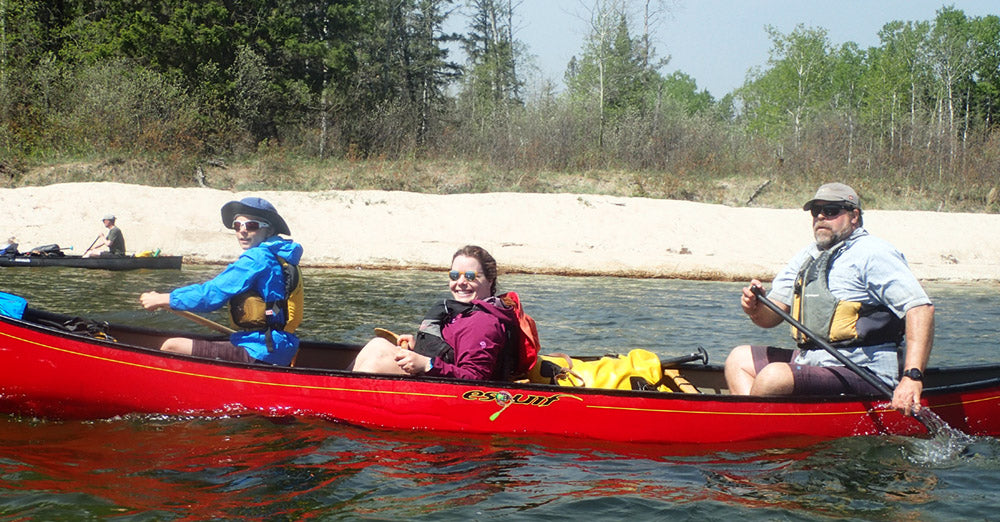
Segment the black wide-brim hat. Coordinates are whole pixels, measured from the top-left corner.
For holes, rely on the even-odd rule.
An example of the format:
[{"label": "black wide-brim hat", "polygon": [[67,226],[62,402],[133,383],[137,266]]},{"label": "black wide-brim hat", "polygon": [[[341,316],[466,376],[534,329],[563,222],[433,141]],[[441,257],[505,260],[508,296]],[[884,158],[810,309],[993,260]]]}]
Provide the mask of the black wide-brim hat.
[{"label": "black wide-brim hat", "polygon": [[222,221],[227,228],[231,228],[236,215],[254,216],[267,221],[277,234],[291,235],[288,226],[272,204],[266,200],[258,197],[248,197],[237,201],[231,201],[225,204],[221,210]]}]

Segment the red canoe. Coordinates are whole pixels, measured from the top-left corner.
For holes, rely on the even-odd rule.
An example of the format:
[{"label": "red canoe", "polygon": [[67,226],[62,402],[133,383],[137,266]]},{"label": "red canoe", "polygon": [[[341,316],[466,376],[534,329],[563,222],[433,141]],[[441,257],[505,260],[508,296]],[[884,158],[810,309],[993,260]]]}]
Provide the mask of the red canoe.
[{"label": "red canoe", "polygon": [[[924,425],[887,408],[886,401],[878,397],[747,398],[728,395],[720,367],[689,364],[679,366],[682,375],[698,388],[699,393],[607,390],[498,382],[471,382],[442,379],[378,376],[343,371],[359,347],[333,343],[304,342],[294,368],[238,364],[162,353],[154,349],[164,337],[180,334],[112,324],[103,330],[114,340],[100,338],[100,331],[73,333],[58,325],[72,318],[29,308],[21,320],[0,317],[0,412],[59,419],[96,419],[131,413],[216,416],[240,414],[275,416],[316,416],[354,424],[393,429],[578,438],[621,442],[710,444],[771,439],[823,439],[876,434],[924,435]],[[1000,364],[927,370],[924,404],[953,427],[973,435],[1000,436]],[[496,399],[505,392],[513,399],[507,403]]]}]

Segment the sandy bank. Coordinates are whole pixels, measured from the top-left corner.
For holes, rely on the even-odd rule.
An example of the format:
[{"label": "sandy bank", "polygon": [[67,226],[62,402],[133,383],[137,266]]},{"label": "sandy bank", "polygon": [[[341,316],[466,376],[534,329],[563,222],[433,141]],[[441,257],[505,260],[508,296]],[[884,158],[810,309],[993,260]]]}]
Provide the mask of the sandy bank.
[{"label": "sandy bank", "polygon": [[[496,256],[502,271],[740,280],[756,277],[768,279],[800,248],[811,240],[810,219],[802,210],[738,208],[679,201],[587,195],[502,193],[442,195],[373,191],[275,192],[236,193],[204,188],[158,188],[110,183],[77,183],[0,190],[0,202],[6,214],[1,237],[17,236],[22,250],[54,242],[80,253],[104,230],[100,220],[105,213],[116,213],[130,252],[159,249],[164,253],[186,256],[186,262],[221,263],[233,260],[240,253],[230,231],[222,225],[219,210],[224,202],[255,194],[272,201],[288,223],[295,239],[305,246],[304,266],[344,267],[439,268],[447,264],[455,249],[466,243],[480,244]],[[870,210],[864,214],[866,229],[900,247],[917,276],[925,280],[1000,280],[1000,242],[993,239],[1000,227],[1000,215]]]}]

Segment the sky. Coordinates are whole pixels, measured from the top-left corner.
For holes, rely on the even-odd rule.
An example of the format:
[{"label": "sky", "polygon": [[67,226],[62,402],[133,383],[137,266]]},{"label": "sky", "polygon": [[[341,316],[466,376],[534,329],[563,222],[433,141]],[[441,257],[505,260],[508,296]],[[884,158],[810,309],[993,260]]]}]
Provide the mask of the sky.
[{"label": "sky", "polygon": [[[706,89],[717,99],[742,85],[750,68],[766,66],[771,41],[764,29],[768,24],[787,35],[800,23],[808,27],[826,29],[833,47],[852,40],[863,49],[879,45],[878,32],[889,21],[931,21],[942,6],[953,6],[969,16],[1000,15],[1000,0],[957,0],[953,1],[899,0],[664,0],[670,11],[662,17],[655,34],[654,46],[658,57],[670,56],[670,61],[662,71],[666,75],[678,70],[695,79],[699,89]],[[526,45],[528,53],[534,56],[541,77],[561,85],[566,65],[574,55],[579,56],[586,36],[590,10],[596,0],[522,0],[515,12],[515,38]],[[465,32],[461,18],[453,17],[450,30]]]}]

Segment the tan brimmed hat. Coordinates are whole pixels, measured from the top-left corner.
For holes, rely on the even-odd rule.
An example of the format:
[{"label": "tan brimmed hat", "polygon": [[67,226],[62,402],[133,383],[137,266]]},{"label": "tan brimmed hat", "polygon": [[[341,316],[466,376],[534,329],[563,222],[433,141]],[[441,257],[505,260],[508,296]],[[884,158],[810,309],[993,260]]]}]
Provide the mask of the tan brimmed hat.
[{"label": "tan brimmed hat", "polygon": [[814,197],[803,205],[803,210],[809,210],[816,201],[837,202],[842,202],[847,203],[857,208],[861,208],[860,200],[856,192],[848,185],[841,183],[828,183],[820,186]]}]

